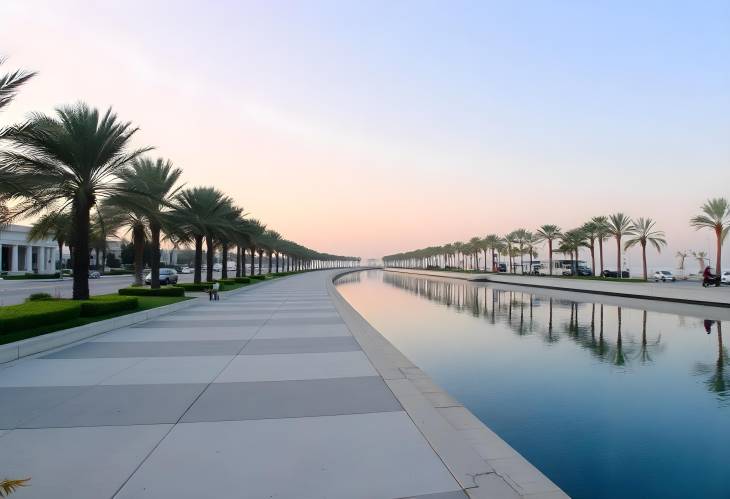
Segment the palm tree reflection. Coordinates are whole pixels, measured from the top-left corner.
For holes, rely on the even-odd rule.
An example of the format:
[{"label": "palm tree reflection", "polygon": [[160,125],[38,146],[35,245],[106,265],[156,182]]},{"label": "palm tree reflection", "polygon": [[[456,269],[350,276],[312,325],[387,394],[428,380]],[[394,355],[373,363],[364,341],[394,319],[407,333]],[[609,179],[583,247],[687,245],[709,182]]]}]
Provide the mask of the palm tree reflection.
[{"label": "palm tree reflection", "polygon": [[717,359],[714,364],[696,362],[694,370],[695,375],[710,376],[706,379],[705,384],[709,391],[717,394],[719,402],[723,405],[730,405],[730,372],[725,371],[725,366],[730,360],[727,349],[723,346],[722,329],[722,322],[715,322],[717,337]]}]

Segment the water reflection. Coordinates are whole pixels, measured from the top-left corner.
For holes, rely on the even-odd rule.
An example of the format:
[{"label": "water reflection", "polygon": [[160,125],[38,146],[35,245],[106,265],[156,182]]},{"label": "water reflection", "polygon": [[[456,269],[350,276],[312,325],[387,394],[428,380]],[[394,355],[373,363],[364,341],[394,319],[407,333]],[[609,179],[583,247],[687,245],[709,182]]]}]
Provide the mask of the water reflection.
[{"label": "water reflection", "polygon": [[730,481],[724,465],[730,443],[730,359],[722,337],[723,321],[730,321],[729,310],[542,290],[530,294],[529,288],[488,283],[476,283],[390,272],[373,272],[339,281],[338,288],[348,301],[398,348],[574,498],[730,497]]}]

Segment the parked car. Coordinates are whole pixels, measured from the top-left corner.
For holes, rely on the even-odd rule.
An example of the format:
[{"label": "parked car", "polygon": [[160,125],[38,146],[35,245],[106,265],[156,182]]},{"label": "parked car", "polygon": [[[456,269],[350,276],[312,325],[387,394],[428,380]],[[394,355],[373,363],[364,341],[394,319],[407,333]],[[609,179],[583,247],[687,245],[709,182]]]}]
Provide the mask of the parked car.
[{"label": "parked car", "polygon": [[497,267],[498,267],[498,272],[507,272],[507,265],[504,263],[499,263]]},{"label": "parked car", "polygon": [[193,269],[187,266],[182,266],[179,271],[180,274],[189,274],[193,273]]},{"label": "parked car", "polygon": [[[176,270],[171,268],[161,268],[159,278],[161,285],[174,284],[178,283],[178,275]],[[148,273],[145,277],[145,283],[150,285],[151,281],[151,273]]]},{"label": "parked car", "polygon": [[659,282],[660,281],[664,282],[669,281],[676,281],[676,278],[671,271],[661,270],[655,272],[653,277],[655,282]]},{"label": "parked car", "polygon": [[721,277],[721,283],[724,284],[730,284],[730,271],[723,271]]},{"label": "parked car", "polygon": [[[612,278],[618,278],[618,272],[613,270],[609,270],[607,269],[603,271],[603,277]],[[621,278],[628,278],[630,277],[630,273],[626,270],[622,270],[621,274]]]},{"label": "parked car", "polygon": [[218,272],[222,271],[222,264],[218,263],[215,263],[213,266],[213,270],[214,272]]},{"label": "parked car", "polygon": [[91,270],[93,271],[89,271],[89,279],[99,279],[101,276],[100,272],[95,270]]}]

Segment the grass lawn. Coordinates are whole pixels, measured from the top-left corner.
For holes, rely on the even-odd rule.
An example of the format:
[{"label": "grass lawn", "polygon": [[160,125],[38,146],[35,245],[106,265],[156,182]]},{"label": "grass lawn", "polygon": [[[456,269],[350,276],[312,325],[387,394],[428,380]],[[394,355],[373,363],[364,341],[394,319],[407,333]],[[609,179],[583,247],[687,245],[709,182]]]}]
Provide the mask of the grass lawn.
[{"label": "grass lawn", "polygon": [[[138,308],[109,314],[90,317],[80,317],[48,325],[40,326],[6,334],[0,334],[0,344],[4,344],[26,339],[56,331],[84,325],[104,320],[154,308],[186,300],[192,298],[186,297],[172,297],[138,296]],[[100,295],[98,296],[119,296],[116,294]]]}]

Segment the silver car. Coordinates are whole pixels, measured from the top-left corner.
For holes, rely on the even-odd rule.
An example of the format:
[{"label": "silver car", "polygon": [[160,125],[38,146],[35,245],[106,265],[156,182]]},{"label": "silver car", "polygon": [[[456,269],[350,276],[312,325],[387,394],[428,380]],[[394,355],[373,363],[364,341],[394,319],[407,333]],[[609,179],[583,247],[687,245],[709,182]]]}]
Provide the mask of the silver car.
[{"label": "silver car", "polygon": [[[171,268],[161,268],[159,272],[159,280],[160,284],[164,285],[171,284],[176,284],[178,281],[178,274],[176,270]],[[151,273],[148,273],[145,277],[145,284],[151,284]]]}]

